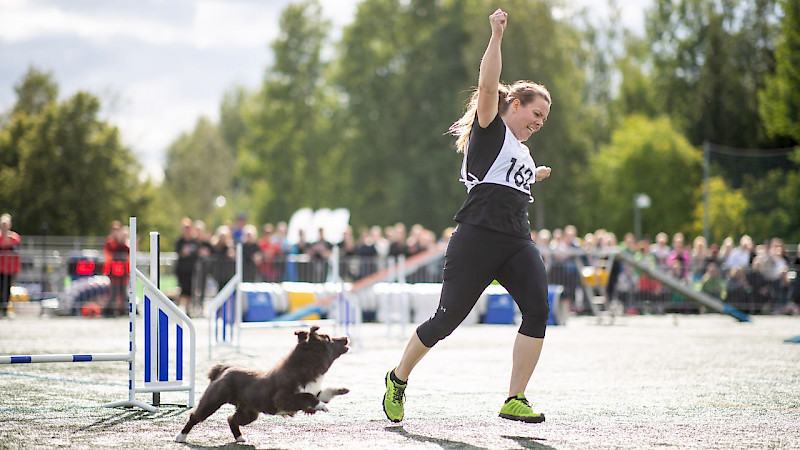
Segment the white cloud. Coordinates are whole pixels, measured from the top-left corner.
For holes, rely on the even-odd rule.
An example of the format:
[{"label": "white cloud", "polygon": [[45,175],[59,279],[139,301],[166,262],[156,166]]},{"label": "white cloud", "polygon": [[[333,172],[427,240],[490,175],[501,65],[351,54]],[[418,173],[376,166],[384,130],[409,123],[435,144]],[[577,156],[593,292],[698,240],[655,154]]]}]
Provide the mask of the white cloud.
[{"label": "white cloud", "polygon": [[31,65],[53,73],[54,79],[59,85],[61,98],[69,97],[80,89],[101,96],[104,117],[119,128],[123,143],[133,149],[148,175],[157,180],[163,176],[162,167],[166,148],[183,132],[190,131],[201,115],[216,120],[223,91],[235,84],[256,87],[269,60],[268,43],[277,36],[279,13],[289,1],[147,0],[132,2],[109,2],[75,1],[46,3],[52,0],[1,0],[0,7],[0,104],[5,111],[14,103],[12,87]]},{"label": "white cloud", "polygon": [[263,45],[277,35],[277,17],[283,4],[273,2],[265,3],[227,2],[219,0],[194,0],[183,14],[189,15],[188,20],[177,21],[169,14],[160,15],[148,9],[148,14],[134,15],[125,10],[114,11],[107,9],[94,11],[70,10],[70,3],[44,4],[20,0],[11,0],[0,8],[0,41],[11,43],[26,41],[35,38],[70,35],[88,40],[99,41],[117,38],[130,38],[153,45],[186,45],[198,48],[251,47]]},{"label": "white cloud", "polygon": [[[644,10],[652,4],[653,0],[626,0],[624,1],[616,1],[620,11],[620,16],[621,24],[636,34],[641,35],[644,33]],[[590,18],[597,21],[603,20],[607,20],[610,13],[610,9],[609,0],[574,0],[554,9],[556,16],[561,17],[585,8],[591,13]]]},{"label": "white cloud", "polygon": [[272,2],[264,6],[252,3],[239,3],[217,0],[198,0],[195,5],[195,16],[191,39],[194,44],[201,48],[220,46],[232,46],[251,47],[255,45],[264,46],[276,37],[278,29],[277,19],[280,13],[281,5]]},{"label": "white cloud", "polygon": [[[82,89],[100,96],[107,119],[119,127],[123,142],[133,149],[148,174],[159,180],[166,149],[181,133],[190,131],[201,114],[216,121],[223,92],[235,84],[256,88],[271,58],[268,46],[278,35],[280,12],[293,0],[146,0],[124,1],[87,0],[0,0],[0,111],[8,110],[15,100],[12,87],[19,81],[30,65],[52,72],[63,99]],[[352,21],[360,0],[322,0],[323,13],[334,25],[332,40],[339,39],[341,28]],[[622,4],[623,23],[641,23],[641,9],[653,0],[632,0]],[[588,6],[601,14],[608,12],[604,1],[573,0],[572,6]]]},{"label": "white cloud", "polygon": [[29,2],[15,1],[10,7],[6,5],[0,18],[0,39],[11,43],[29,40],[35,38],[65,35],[73,35],[90,40],[102,40],[114,37],[127,36],[135,37],[143,41],[158,44],[165,43],[176,39],[177,33],[169,24],[132,17],[109,15],[89,15],[71,12],[52,5],[39,5]]}]

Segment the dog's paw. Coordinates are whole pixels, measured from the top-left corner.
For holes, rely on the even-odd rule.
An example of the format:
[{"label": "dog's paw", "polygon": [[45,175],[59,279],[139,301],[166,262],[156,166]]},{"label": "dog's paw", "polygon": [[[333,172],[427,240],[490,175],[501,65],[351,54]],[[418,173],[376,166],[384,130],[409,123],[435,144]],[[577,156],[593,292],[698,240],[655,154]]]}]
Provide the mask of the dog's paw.
[{"label": "dog's paw", "polygon": [[328,410],[324,402],[319,402],[314,408],[314,412],[319,411],[328,412]]},{"label": "dog's paw", "polygon": [[343,388],[328,388],[319,393],[318,397],[322,402],[327,403],[332,400],[335,396],[342,395],[349,393],[349,389]]},{"label": "dog's paw", "polygon": [[187,435],[182,433],[181,433],[177,435],[175,439],[175,442],[180,443],[185,443]]}]

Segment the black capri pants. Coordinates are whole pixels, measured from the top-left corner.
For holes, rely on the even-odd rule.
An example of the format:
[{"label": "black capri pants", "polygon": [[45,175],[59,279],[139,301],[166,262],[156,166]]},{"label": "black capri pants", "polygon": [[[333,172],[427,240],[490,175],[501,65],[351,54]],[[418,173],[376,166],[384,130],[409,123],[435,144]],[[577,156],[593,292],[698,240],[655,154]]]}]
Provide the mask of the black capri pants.
[{"label": "black capri pants", "polygon": [[519,333],[533,338],[544,338],[549,311],[546,269],[538,248],[529,237],[518,237],[467,224],[459,224],[449,242],[445,256],[442,291],[438,308],[435,314],[417,328],[417,335],[426,347],[432,347],[439,341],[450,335],[467,316],[486,287],[495,279],[507,290],[519,307],[522,317]]}]

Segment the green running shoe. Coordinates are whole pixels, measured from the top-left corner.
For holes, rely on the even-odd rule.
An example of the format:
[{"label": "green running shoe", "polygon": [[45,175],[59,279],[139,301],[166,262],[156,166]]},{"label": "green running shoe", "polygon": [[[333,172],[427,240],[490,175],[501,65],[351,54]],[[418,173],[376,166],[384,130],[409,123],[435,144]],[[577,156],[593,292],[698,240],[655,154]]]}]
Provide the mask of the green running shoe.
[{"label": "green running shoe", "polygon": [[500,412],[499,417],[506,419],[520,421],[530,423],[540,423],[545,421],[545,417],[543,413],[534,413],[529,403],[523,394],[518,394],[514,397],[507,399]]},{"label": "green running shoe", "polygon": [[386,376],[386,392],[383,401],[383,408],[387,418],[393,422],[400,422],[404,416],[404,404],[405,396],[404,392],[407,385],[406,383],[397,383],[391,379],[391,375],[392,371],[389,371]]}]

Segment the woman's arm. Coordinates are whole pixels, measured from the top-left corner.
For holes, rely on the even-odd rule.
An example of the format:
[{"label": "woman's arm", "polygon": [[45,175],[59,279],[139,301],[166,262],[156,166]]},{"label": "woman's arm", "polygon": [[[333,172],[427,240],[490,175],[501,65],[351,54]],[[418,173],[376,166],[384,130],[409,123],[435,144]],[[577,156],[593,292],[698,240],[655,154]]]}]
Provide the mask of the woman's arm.
[{"label": "woman's arm", "polygon": [[492,31],[490,40],[481,62],[478,85],[478,99],[477,112],[479,125],[483,128],[487,127],[495,118],[498,112],[499,93],[498,89],[502,67],[501,44],[503,35],[507,22],[507,14],[498,8],[489,18]]}]

